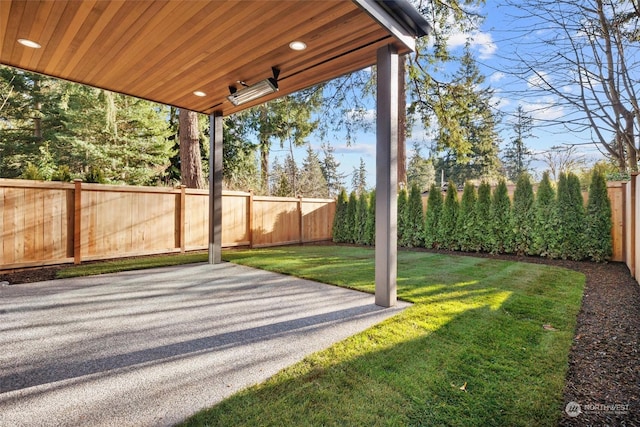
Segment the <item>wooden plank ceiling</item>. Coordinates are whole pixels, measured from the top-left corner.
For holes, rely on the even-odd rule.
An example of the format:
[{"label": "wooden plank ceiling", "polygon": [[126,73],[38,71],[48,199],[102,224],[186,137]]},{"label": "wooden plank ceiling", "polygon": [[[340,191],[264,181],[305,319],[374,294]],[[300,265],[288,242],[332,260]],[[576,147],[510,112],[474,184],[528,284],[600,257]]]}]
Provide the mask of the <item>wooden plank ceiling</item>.
[{"label": "wooden plank ceiling", "polygon": [[[218,112],[227,115],[251,105],[310,86],[375,63],[377,48],[393,42],[401,53],[408,49],[352,1],[338,0],[306,1],[244,1],[218,0],[214,1],[182,0],[150,1],[94,0],[0,0],[0,63],[153,101],[206,113]],[[280,69],[278,93],[240,107],[234,107],[227,99],[229,88],[243,81],[250,85],[272,76],[272,66]],[[289,43],[295,40],[306,42],[308,48],[300,52],[290,49]],[[39,50],[18,44],[17,39],[29,39],[41,45]],[[197,97],[193,91],[203,91],[207,96]]]}]

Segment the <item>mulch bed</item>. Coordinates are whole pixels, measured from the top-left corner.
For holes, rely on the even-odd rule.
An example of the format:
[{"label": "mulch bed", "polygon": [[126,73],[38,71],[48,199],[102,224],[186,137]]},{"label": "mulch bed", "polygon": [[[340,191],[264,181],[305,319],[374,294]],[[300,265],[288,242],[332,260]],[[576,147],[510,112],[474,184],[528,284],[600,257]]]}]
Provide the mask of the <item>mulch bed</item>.
[{"label": "mulch bed", "polygon": [[[622,263],[601,264],[509,255],[469,254],[430,250],[430,252],[476,256],[560,266],[581,272],[587,277],[582,305],[577,321],[577,327],[569,359],[569,368],[564,393],[564,405],[568,405],[571,410],[563,412],[560,426],[640,426],[640,286],[631,276],[626,266]],[[27,270],[8,274],[0,274],[0,282],[5,281],[15,284],[54,279],[56,272],[60,267]]]}]

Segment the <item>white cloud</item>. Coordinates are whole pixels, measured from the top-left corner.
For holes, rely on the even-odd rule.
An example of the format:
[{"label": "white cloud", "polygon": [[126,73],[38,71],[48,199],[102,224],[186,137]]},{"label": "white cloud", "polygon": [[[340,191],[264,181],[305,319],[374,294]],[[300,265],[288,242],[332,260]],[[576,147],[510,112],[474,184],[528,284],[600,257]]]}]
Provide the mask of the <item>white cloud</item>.
[{"label": "white cloud", "polygon": [[452,48],[463,47],[468,41],[471,47],[479,52],[479,58],[483,60],[491,58],[497,50],[497,46],[493,40],[490,33],[475,30],[469,33],[454,33],[449,39],[448,43]]},{"label": "white cloud", "polygon": [[491,76],[489,78],[489,82],[492,83],[496,83],[502,80],[506,77],[505,73],[500,71],[498,71],[491,74]]},{"label": "white cloud", "polygon": [[538,99],[536,102],[525,102],[521,104],[524,110],[532,116],[536,120],[540,120],[544,121],[553,120],[563,117],[566,113],[562,105],[559,104],[555,98],[549,96]]},{"label": "white cloud", "polygon": [[512,105],[512,101],[508,98],[499,96],[495,94],[494,94],[491,99],[492,105],[494,105],[497,109],[501,110],[508,106]]},{"label": "white cloud", "polygon": [[562,87],[562,92],[565,93],[569,94],[573,93],[574,90],[572,86],[566,85]]},{"label": "white cloud", "polygon": [[530,88],[543,89],[547,87],[552,83],[550,77],[548,73],[543,71],[539,71],[531,75],[527,80],[527,86]]},{"label": "white cloud", "polygon": [[358,155],[364,157],[369,156],[375,159],[376,155],[376,150],[375,143],[365,142],[355,142],[349,145],[335,145],[335,153],[338,154]]},{"label": "white cloud", "polygon": [[376,124],[376,118],[377,114],[375,109],[357,110],[353,109],[346,112],[346,114],[349,120],[355,120],[370,124]]}]

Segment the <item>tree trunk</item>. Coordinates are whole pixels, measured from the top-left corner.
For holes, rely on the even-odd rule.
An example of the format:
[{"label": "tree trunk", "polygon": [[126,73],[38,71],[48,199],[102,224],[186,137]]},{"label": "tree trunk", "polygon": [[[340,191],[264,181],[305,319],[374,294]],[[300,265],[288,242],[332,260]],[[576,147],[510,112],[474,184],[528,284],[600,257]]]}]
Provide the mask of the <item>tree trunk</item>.
[{"label": "tree trunk", "polygon": [[635,146],[635,142],[634,127],[635,123],[634,119],[634,115],[632,112],[628,112],[625,116],[625,140],[627,144],[629,167],[630,172],[638,172],[638,167],[637,150]]},{"label": "tree trunk", "polygon": [[270,194],[269,189],[269,145],[262,140],[260,143],[260,154],[261,160],[260,164],[261,170],[261,177],[262,191],[266,194]]},{"label": "tree trunk", "polygon": [[397,176],[398,186],[401,188],[406,188],[407,184],[406,157],[406,86],[405,82],[406,56],[402,54],[399,58],[398,77],[399,88],[398,93],[398,136],[397,159]]},{"label": "tree trunk", "polygon": [[269,187],[269,157],[270,145],[268,136],[265,131],[267,120],[267,107],[263,104],[260,111],[262,122],[259,133],[259,143],[261,162],[260,161],[262,190],[266,195],[270,194]]},{"label": "tree trunk", "polygon": [[189,188],[204,188],[204,183],[199,138],[198,113],[180,108],[179,112],[179,134],[181,183]]}]

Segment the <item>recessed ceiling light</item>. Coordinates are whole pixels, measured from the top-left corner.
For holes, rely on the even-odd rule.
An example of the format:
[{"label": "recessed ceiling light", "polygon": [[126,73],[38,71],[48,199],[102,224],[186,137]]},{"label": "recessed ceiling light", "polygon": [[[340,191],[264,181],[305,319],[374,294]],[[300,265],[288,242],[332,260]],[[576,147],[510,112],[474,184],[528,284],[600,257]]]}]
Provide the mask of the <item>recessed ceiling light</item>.
[{"label": "recessed ceiling light", "polygon": [[301,41],[292,41],[289,45],[289,46],[292,50],[299,51],[305,50],[307,47],[306,43],[305,43]]},{"label": "recessed ceiling light", "polygon": [[41,45],[39,43],[26,39],[18,39],[17,41],[24,46],[32,48],[37,49],[41,48]]},{"label": "recessed ceiling light", "polygon": [[203,97],[206,96],[206,93],[202,91],[194,91],[193,94],[199,97]]}]

